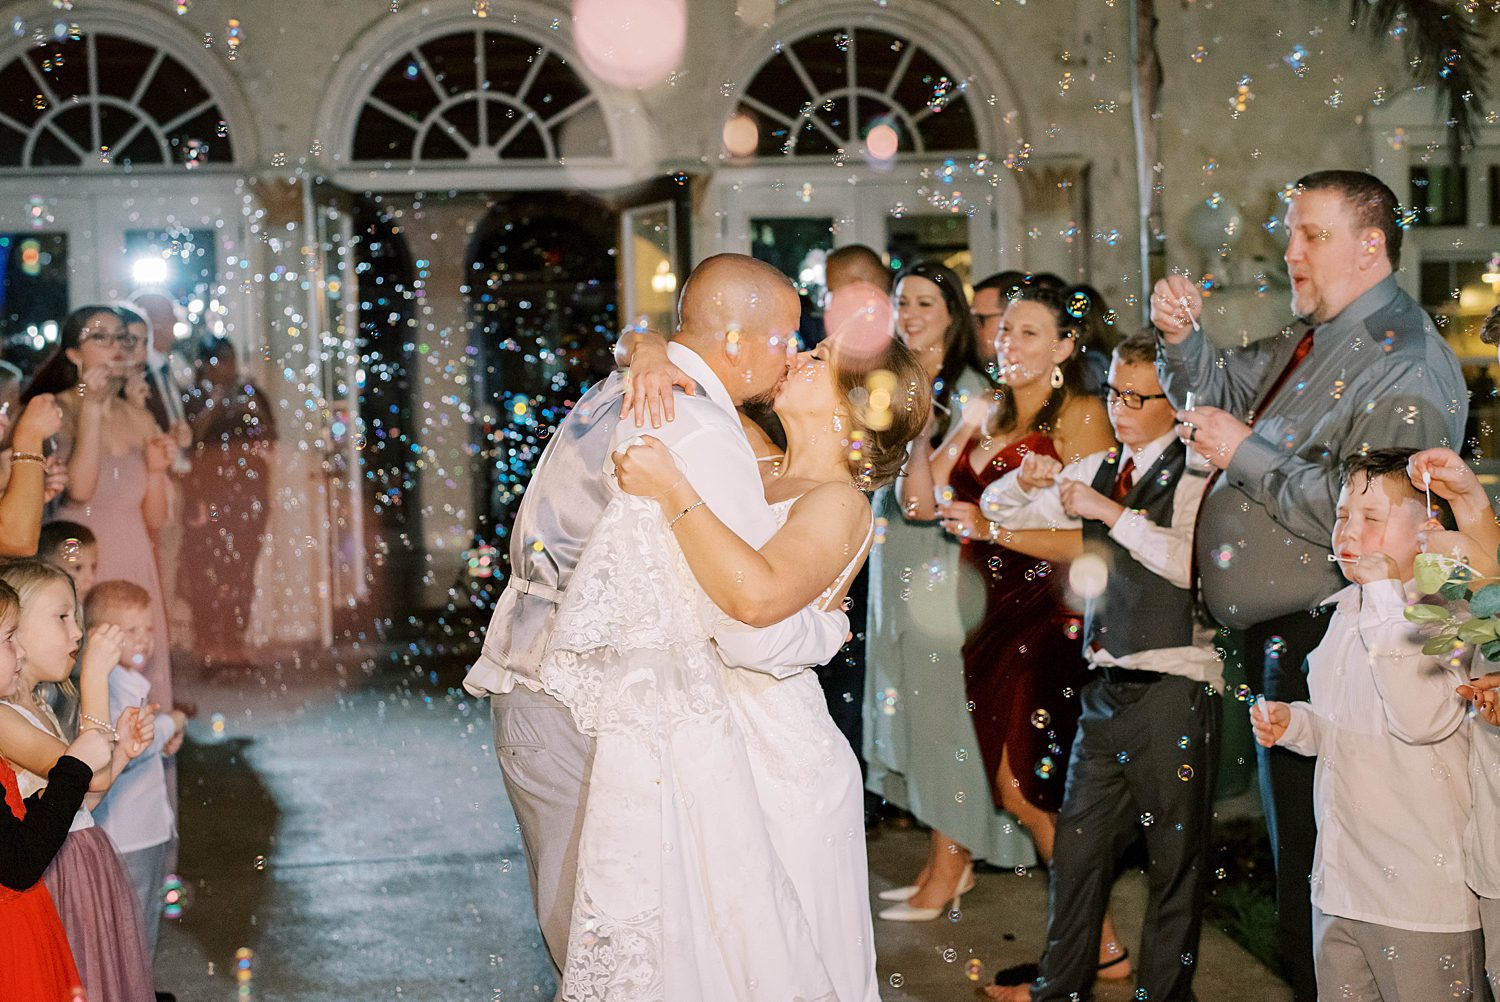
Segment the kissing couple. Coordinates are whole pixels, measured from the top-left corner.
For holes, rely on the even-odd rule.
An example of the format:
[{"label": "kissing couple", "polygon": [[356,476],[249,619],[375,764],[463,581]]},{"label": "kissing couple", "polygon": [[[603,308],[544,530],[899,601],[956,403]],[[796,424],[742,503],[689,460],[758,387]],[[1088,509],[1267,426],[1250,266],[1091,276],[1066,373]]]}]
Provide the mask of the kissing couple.
[{"label": "kissing couple", "polygon": [[[853,751],[833,723],[812,666],[830,661],[849,635],[841,600],[875,537],[867,490],[894,479],[928,416],[931,398],[923,369],[900,340],[841,344],[837,333],[811,352],[796,352],[799,297],[786,277],[754,258],[725,253],[703,261],[683,283],[675,338],[637,338],[631,378],[617,372],[585,394],[554,433],[526,492],[510,537],[511,576],[465,684],[474,695],[490,695],[499,763],[520,825],[539,920],[567,1002],[733,1000],[859,1002],[878,1000],[864,837],[861,776]],[[759,463],[736,407],[771,403],[786,435],[785,455]],[[647,411],[666,418],[647,432],[638,423]]]}]

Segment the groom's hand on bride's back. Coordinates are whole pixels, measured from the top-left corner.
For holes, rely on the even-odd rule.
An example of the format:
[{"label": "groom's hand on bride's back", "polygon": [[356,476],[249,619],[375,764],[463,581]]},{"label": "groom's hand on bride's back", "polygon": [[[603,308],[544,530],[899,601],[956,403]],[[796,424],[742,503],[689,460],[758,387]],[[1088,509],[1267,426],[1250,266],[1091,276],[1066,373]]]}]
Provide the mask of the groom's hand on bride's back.
[{"label": "groom's hand on bride's back", "polygon": [[663,420],[671,422],[675,417],[672,387],[679,386],[689,393],[697,393],[697,383],[669,360],[666,349],[667,339],[657,331],[629,331],[621,338],[631,337],[624,362],[628,366],[621,418],[632,418],[636,427],[644,427],[648,414],[652,428],[661,428]]}]

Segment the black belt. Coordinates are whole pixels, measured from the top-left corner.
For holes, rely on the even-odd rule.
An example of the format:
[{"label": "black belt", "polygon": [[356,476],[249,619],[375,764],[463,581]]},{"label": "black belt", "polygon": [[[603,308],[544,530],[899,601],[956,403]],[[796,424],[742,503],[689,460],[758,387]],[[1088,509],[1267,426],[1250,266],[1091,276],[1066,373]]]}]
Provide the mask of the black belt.
[{"label": "black belt", "polygon": [[1150,684],[1158,682],[1167,677],[1165,673],[1146,670],[1129,669],[1111,665],[1095,665],[1094,669],[1101,678],[1108,682],[1115,684]]}]

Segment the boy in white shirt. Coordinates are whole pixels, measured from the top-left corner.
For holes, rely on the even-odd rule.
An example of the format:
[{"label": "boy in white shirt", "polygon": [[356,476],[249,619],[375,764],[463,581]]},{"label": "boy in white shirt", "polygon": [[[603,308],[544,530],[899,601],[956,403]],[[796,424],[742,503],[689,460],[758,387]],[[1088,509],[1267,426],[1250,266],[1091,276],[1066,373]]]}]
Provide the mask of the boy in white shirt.
[{"label": "boy in white shirt", "polygon": [[1335,607],[1325,638],[1306,660],[1310,700],[1291,703],[1263,702],[1251,709],[1257,741],[1317,757],[1313,795],[1318,830],[1311,884],[1315,964],[1320,998],[1370,1002],[1479,996],[1484,990],[1478,903],[1465,881],[1464,836],[1471,810],[1467,708],[1455,687],[1467,681],[1468,650],[1437,656],[1421,654],[1424,636],[1403,614],[1415,590],[1411,583],[1421,532],[1442,528],[1406,475],[1412,450],[1382,449],[1346,459],[1332,542],[1342,573],[1352,583],[1329,600]]},{"label": "boy in white shirt", "polygon": [[1190,590],[1194,523],[1207,478],[1186,466],[1186,449],[1174,432],[1176,416],[1157,379],[1155,331],[1142,331],[1116,347],[1107,379],[1108,413],[1120,446],[1068,465],[1035,453],[984,492],[982,512],[1003,529],[1081,529],[1085,556],[1073,563],[1081,575],[1090,559],[1101,576],[1085,601],[1084,649],[1096,676],[1081,692],[1082,712],[1058,824],[1051,870],[1047,949],[1039,967],[1004,970],[988,997],[1015,1002],[1052,1002],[1091,997],[1098,966],[1100,927],[1114,879],[1117,852],[1143,825],[1150,853],[1150,897],[1138,971],[1139,997],[1166,1002],[1190,1001],[1206,890],[1207,853],[1222,709],[1222,665],[1205,629],[1195,626]]},{"label": "boy in white shirt", "polygon": [[[175,813],[168,793],[163,757],[174,755],[182,745],[186,716],[175,709],[169,716],[158,716],[154,742],[123,771],[99,805],[92,810],[96,822],[109,835],[119,851],[140,902],[150,954],[155,953],[163,905],[162,889],[177,835]],[[92,627],[106,622],[120,626],[125,637],[120,661],[108,678],[111,719],[117,719],[128,707],[145,705],[150,699],[150,683],[142,672],[153,651],[154,636],[150,594],[138,586],[122,579],[99,582],[85,597],[85,620]]]}]

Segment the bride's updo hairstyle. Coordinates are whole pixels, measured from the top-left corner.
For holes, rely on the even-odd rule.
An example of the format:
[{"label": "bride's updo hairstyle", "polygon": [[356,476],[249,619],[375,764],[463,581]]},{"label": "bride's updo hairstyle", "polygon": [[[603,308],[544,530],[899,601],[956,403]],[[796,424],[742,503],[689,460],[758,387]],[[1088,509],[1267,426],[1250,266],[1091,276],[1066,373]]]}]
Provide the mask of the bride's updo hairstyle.
[{"label": "bride's updo hairstyle", "polygon": [[907,460],[907,446],[926,428],[931,408],[931,384],[924,368],[908,346],[898,338],[891,338],[886,349],[874,358],[852,366],[840,365],[836,355],[834,368],[841,398],[841,409],[847,408],[853,427],[849,431],[849,464],[855,485],[867,492],[894,481]]}]

